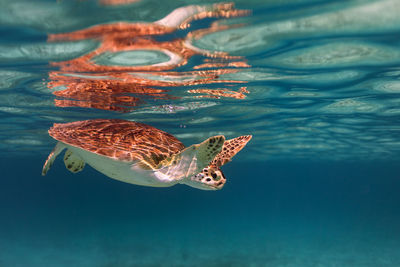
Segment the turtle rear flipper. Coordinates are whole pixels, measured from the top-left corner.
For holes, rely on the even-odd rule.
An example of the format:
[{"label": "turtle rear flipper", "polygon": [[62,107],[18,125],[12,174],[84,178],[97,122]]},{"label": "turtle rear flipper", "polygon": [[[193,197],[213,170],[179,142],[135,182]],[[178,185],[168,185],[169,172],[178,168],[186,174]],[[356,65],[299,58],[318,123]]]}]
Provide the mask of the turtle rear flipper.
[{"label": "turtle rear flipper", "polygon": [[44,164],[42,171],[42,176],[46,175],[48,171],[51,167],[54,162],[54,161],[59,154],[65,149],[65,145],[64,145],[60,142],[59,141],[49,155],[45,163]]},{"label": "turtle rear flipper", "polygon": [[224,136],[220,135],[211,137],[201,143],[190,146],[178,153],[169,158],[168,158],[163,162],[167,163],[160,169],[156,172],[156,176],[161,180],[169,179],[172,180],[180,180],[189,177],[198,173],[204,168],[210,164],[210,163],[221,150],[225,140]]},{"label": "turtle rear flipper", "polygon": [[82,171],[85,165],[85,161],[75,153],[74,154],[71,150],[67,149],[64,156],[64,163],[66,167],[70,172],[75,173]]}]

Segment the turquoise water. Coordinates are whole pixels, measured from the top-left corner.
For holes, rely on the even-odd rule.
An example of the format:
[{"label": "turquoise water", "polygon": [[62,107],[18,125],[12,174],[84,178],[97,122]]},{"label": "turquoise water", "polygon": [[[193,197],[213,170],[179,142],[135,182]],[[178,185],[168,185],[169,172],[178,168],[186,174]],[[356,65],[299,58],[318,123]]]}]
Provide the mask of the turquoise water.
[{"label": "turquoise water", "polygon": [[[0,266],[400,266],[400,181],[399,177],[400,139],[400,2],[396,0],[369,0],[325,1],[321,0],[247,1],[219,4],[201,1],[45,1],[1,0],[0,6],[0,165],[3,170],[0,181]],[[200,142],[210,136],[222,134],[229,138],[252,133],[253,138],[234,160],[222,167],[228,182],[220,191],[202,191],[182,185],[166,188],[141,187],[112,180],[88,166],[78,174],[67,172],[60,156],[46,177],[40,175],[44,161],[56,142],[46,133],[53,123],[63,123],[97,118],[117,118],[145,123],[171,133],[186,145]]]}]

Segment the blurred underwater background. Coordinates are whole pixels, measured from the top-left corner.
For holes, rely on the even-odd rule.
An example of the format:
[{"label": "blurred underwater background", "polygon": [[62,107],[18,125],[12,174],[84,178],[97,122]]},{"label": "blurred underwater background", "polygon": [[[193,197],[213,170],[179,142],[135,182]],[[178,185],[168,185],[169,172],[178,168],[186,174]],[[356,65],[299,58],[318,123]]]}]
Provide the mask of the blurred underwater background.
[{"label": "blurred underwater background", "polygon": [[[253,0],[228,2],[128,0],[0,0],[0,164],[2,171],[0,182],[0,266],[342,266],[400,266],[400,1],[394,0]],[[145,123],[172,134],[188,146],[214,135],[225,135],[227,139],[249,134],[254,137],[233,160],[222,167],[228,182],[220,191],[204,191],[181,185],[165,188],[144,187],[120,182],[107,177],[88,166],[81,172],[73,174],[66,170],[60,156],[46,176],[40,176],[43,164],[56,142],[46,131],[55,123],[65,123],[96,118],[121,119]]]}]

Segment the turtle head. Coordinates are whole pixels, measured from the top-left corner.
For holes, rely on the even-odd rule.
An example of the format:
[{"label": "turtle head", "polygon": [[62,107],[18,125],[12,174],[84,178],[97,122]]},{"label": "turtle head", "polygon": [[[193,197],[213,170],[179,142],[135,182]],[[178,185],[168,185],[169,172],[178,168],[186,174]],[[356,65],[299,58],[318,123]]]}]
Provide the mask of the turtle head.
[{"label": "turtle head", "polygon": [[190,177],[184,182],[185,184],[198,189],[207,190],[217,190],[221,189],[224,185],[226,181],[226,179],[220,168],[206,167],[199,173],[195,175]]}]

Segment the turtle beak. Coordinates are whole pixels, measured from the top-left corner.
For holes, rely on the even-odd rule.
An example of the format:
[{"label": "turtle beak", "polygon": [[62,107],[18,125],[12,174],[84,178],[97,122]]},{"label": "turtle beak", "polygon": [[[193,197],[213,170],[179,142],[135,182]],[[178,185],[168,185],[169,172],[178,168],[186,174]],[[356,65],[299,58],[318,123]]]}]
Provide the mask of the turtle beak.
[{"label": "turtle beak", "polygon": [[203,169],[202,173],[199,173],[202,175],[200,181],[199,181],[202,186],[207,188],[209,190],[217,190],[222,189],[226,182],[226,179],[222,171],[220,169],[208,168],[210,167]]},{"label": "turtle beak", "polygon": [[192,187],[203,190],[220,190],[225,184],[226,180],[224,175],[221,170],[217,169],[217,170],[207,167],[200,173],[189,178],[182,182],[183,183]]}]

